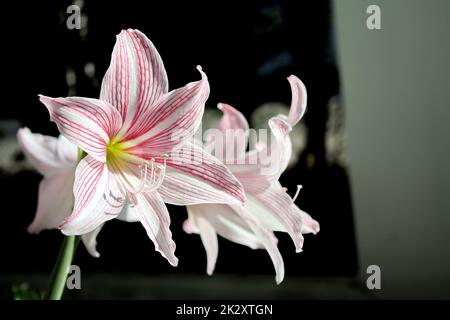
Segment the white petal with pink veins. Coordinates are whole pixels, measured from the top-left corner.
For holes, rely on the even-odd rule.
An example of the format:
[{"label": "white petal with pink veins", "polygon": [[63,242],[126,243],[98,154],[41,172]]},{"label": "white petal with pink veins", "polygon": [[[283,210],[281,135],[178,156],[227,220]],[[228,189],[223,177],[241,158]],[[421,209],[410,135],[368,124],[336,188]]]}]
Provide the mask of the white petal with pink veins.
[{"label": "white petal with pink veins", "polygon": [[106,162],[106,147],[111,137],[115,135],[122,126],[122,120],[120,115],[117,110],[109,104],[100,100],[80,97],[56,98],[52,98],[44,96],[40,96],[40,101],[48,108],[51,118],[57,125],[60,132],[69,140],[94,158],[101,162]]},{"label": "white petal with pink veins", "polygon": [[102,82],[100,99],[108,102],[117,108],[121,115],[124,122],[123,132],[126,132],[132,123],[142,115],[140,114],[153,105],[164,95],[168,92],[168,83],[167,76],[164,65],[158,52],[151,41],[141,32],[137,30],[128,29],[121,32],[117,37],[115,46],[112,53],[111,62]]},{"label": "white petal with pink veins", "polygon": [[172,151],[167,161],[167,169],[165,177],[158,191],[162,196],[165,202],[178,205],[185,205],[201,203],[232,203],[239,204],[245,201],[245,195],[241,185],[223,163],[193,143],[185,143],[179,148]]},{"label": "white petal with pink veins", "polygon": [[143,192],[136,195],[136,204],[130,208],[145,228],[149,237],[154,243],[156,251],[160,252],[162,256],[166,258],[172,266],[177,266],[178,260],[175,255],[175,244],[172,238],[172,234],[170,230],[170,217],[165,204],[157,192],[147,193]]},{"label": "white petal with pink veins", "polygon": [[73,190],[75,197],[75,202],[73,212],[71,215],[60,227],[63,233],[67,235],[81,235],[92,231],[98,227],[106,221],[116,218],[120,213],[125,202],[125,198],[124,191],[117,182],[115,178],[109,171],[106,165],[96,160],[92,157],[88,155],[80,161],[76,171],[75,180]]}]

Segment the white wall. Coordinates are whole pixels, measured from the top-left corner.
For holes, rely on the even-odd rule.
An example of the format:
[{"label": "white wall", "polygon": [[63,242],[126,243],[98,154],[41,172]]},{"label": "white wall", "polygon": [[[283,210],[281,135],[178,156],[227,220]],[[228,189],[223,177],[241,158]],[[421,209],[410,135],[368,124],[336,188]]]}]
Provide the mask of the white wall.
[{"label": "white wall", "polygon": [[[342,90],[347,117],[348,151],[361,268],[364,278],[367,265],[374,264],[381,266],[382,288],[378,293],[385,297],[450,297],[450,59],[450,0],[372,0],[334,0],[334,15],[337,31],[337,49],[340,66]],[[366,9],[371,3],[381,7],[381,30],[368,30],[366,26]]]}]

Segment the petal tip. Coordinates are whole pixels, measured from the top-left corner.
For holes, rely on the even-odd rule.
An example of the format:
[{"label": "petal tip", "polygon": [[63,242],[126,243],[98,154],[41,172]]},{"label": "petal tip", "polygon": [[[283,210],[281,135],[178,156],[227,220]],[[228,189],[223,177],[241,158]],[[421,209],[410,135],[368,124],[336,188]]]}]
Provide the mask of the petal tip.
[{"label": "petal tip", "polygon": [[170,264],[174,267],[177,267],[179,262],[178,258],[176,258],[175,255],[172,259],[168,260]]},{"label": "petal tip", "polygon": [[27,227],[27,232],[30,234],[38,235],[41,231],[41,229],[36,227],[33,223],[31,224]]},{"label": "petal tip", "polygon": [[201,78],[203,78],[200,80],[206,81],[208,79],[207,76],[200,65],[197,65],[196,68],[200,73],[201,74]]}]

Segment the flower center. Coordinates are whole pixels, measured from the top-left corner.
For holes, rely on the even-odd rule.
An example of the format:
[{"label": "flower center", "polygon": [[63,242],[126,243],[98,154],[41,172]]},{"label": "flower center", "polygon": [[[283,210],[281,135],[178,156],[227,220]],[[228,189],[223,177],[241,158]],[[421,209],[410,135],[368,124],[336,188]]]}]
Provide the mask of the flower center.
[{"label": "flower center", "polygon": [[121,162],[125,160],[124,159],[127,153],[123,147],[123,144],[117,139],[112,138],[114,139],[111,139],[107,146],[106,150],[107,152],[107,163],[117,165]]},{"label": "flower center", "polygon": [[119,180],[131,200],[135,197],[132,195],[142,192],[150,192],[157,189],[161,184],[165,175],[166,163],[167,155],[162,155],[157,158],[159,159],[152,158],[148,160],[134,154],[128,149],[125,143],[116,138],[112,138],[108,144],[106,149],[107,155],[107,164],[109,168]]}]

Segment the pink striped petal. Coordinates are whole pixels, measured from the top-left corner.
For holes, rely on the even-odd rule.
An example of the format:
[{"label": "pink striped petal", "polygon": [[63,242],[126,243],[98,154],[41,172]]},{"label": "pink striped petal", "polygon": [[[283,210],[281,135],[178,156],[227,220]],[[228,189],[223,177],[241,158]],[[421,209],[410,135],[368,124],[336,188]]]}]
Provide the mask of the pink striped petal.
[{"label": "pink striped petal", "polygon": [[[272,181],[269,179],[261,172],[261,168],[254,168],[251,166],[228,165],[233,174],[238,180],[242,185],[246,193],[255,195],[263,192],[271,186]],[[237,169],[237,167],[248,167],[243,170]]]},{"label": "pink striped petal", "polygon": [[249,196],[245,206],[251,212],[269,229],[273,231],[278,231],[287,232],[293,240],[296,248],[296,252],[301,252],[303,244],[302,227],[302,221],[301,216],[296,211],[295,206],[290,196],[284,191],[279,183],[277,183],[262,193],[253,196]]},{"label": "pink striped petal", "polygon": [[245,202],[245,194],[242,186],[225,165],[216,158],[206,152],[201,148],[192,143],[187,143],[182,146],[172,151],[167,160],[167,167],[166,175],[162,184],[158,191],[167,203],[179,205],[185,205],[203,203],[232,203],[239,204]]},{"label": "pink striped petal", "polygon": [[100,162],[88,155],[81,160],[77,168],[75,176],[75,182],[73,188],[75,199],[73,214],[59,227],[65,235],[80,235],[88,233],[94,230],[106,221],[116,218],[120,213],[124,204],[125,200],[124,192],[117,182],[113,174],[111,174],[106,165]]},{"label": "pink striped petal", "polygon": [[157,192],[148,193],[144,192],[136,194],[136,205],[132,209],[135,214],[145,228],[149,237],[154,243],[156,251],[160,252],[163,257],[167,259],[172,266],[177,266],[178,260],[175,255],[175,244],[172,238],[172,234],[170,230],[170,217],[166,207],[163,201]]},{"label": "pink striped petal", "polygon": [[273,182],[278,181],[280,176],[286,168],[292,153],[292,144],[289,135],[291,127],[280,115],[269,119],[269,124],[274,138],[269,146],[261,144],[259,148],[246,153],[238,164],[228,164],[228,166],[238,179],[243,183],[246,190],[251,193],[260,193],[268,187]]},{"label": "pink striped petal", "polygon": [[291,126],[293,126],[297,124],[303,116],[306,109],[307,99],[307,94],[306,89],[304,85],[300,79],[293,75],[287,77],[291,87],[292,94],[292,98],[291,105],[288,117],[288,121]]},{"label": "pink striped petal", "polygon": [[77,156],[77,150],[76,146],[67,141],[64,137],[60,136],[59,138],[38,134],[34,134],[27,128],[23,128],[18,131],[17,137],[19,144],[24,153],[33,166],[41,174],[45,176],[49,176],[58,172],[70,170],[74,171],[74,167]]},{"label": "pink striped petal", "polygon": [[162,97],[158,103],[151,108],[146,109],[144,113],[134,122],[124,138],[127,141],[125,145],[129,147],[129,152],[148,158],[154,156],[155,150],[161,154],[169,151],[175,146],[189,138],[196,132],[200,125],[204,109],[205,103],[209,95],[209,84],[206,76],[199,66],[198,68],[203,78],[199,81],[190,83],[182,88],[174,90]]},{"label": "pink striped petal", "polygon": [[78,97],[58,98],[52,98],[40,95],[40,100],[48,109],[50,114],[51,120],[56,123],[61,134],[88,154],[99,161],[106,162],[106,146],[109,141],[110,137],[115,135],[121,127],[122,123],[120,115],[112,106],[105,102],[95,99]]},{"label": "pink striped petal", "polygon": [[271,170],[267,172],[273,173],[277,180],[287,167],[290,159],[292,155],[292,143],[289,134],[291,130],[291,126],[284,120],[280,117],[274,117],[269,120],[269,125],[274,136],[275,140],[271,143],[270,148]]},{"label": "pink striped petal", "polygon": [[97,247],[97,237],[103,226],[103,224],[98,227],[92,231],[88,233],[81,236],[81,238],[88,252],[92,257],[99,258],[100,254],[97,250],[96,245]]},{"label": "pink striped petal", "polygon": [[65,171],[61,171],[48,177],[46,177],[40,182],[38,196],[38,205],[36,214],[34,220],[27,229],[29,233],[40,233],[40,231],[47,229],[55,229],[69,216],[72,210],[73,198],[73,192],[72,192],[75,168],[75,163],[72,168]]},{"label": "pink striped petal", "polygon": [[263,227],[259,224],[253,223],[249,223],[252,229],[255,233],[258,238],[263,242],[264,246],[268,253],[273,263],[276,274],[275,279],[276,283],[279,284],[283,281],[285,273],[284,262],[280,252],[277,246],[277,239],[272,232]]},{"label": "pink striped petal", "polygon": [[168,84],[167,75],[161,57],[151,41],[142,33],[138,30],[127,29],[121,32],[117,37],[115,46],[112,54],[111,63],[106,73],[102,83],[100,99],[108,102],[117,108],[121,115],[124,122],[124,133],[135,118],[139,118],[142,112],[149,107],[154,105],[162,96],[168,92]]},{"label": "pink striped petal", "polygon": [[283,281],[285,273],[284,262],[280,252],[277,246],[278,240],[270,229],[264,226],[264,224],[259,219],[255,219],[253,211],[249,211],[244,207],[234,207],[235,211],[239,213],[246,221],[249,226],[255,235],[262,243],[264,247],[267,251],[273,263],[276,274],[275,279],[277,284],[279,284]]},{"label": "pink striped petal", "polygon": [[218,103],[218,108],[224,113],[219,124],[219,130],[221,130],[223,139],[223,158],[231,160],[241,158],[245,153],[247,148],[249,127],[248,123],[243,114],[228,104]]}]

